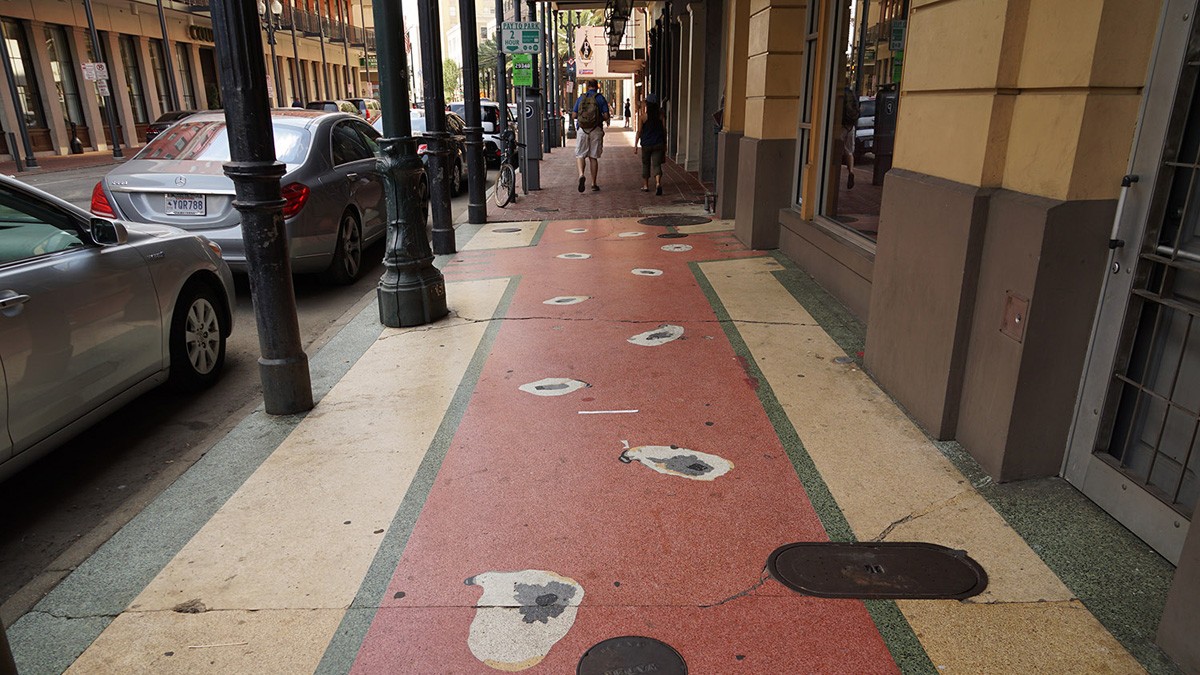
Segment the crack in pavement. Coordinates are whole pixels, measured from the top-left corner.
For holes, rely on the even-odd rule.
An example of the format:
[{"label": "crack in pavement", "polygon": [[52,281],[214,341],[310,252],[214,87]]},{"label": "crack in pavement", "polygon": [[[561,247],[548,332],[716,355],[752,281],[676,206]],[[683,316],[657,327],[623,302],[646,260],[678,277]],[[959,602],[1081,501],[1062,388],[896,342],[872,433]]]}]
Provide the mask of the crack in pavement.
[{"label": "crack in pavement", "polygon": [[947,499],[931,504],[922,510],[913,512],[898,519],[889,524],[880,534],[869,541],[878,543],[885,540],[895,528],[931,514],[952,505],[973,494],[978,494],[973,488],[967,488]]},{"label": "crack in pavement", "polygon": [[702,609],[716,607],[740,598],[749,596],[750,594],[764,585],[770,577],[765,568],[760,574],[759,580],[748,588],[717,602],[705,605],[697,606]]}]

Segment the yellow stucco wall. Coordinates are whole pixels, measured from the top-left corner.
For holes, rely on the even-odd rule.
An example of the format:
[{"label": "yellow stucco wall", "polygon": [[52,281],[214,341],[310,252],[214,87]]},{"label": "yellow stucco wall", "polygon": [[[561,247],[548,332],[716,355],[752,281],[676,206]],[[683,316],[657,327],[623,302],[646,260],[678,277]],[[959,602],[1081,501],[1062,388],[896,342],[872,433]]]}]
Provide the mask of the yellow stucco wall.
[{"label": "yellow stucco wall", "polygon": [[803,40],[796,28],[804,25],[806,0],[750,0],[745,89],[745,136],[763,139],[794,138],[797,132],[799,117],[799,96],[801,92],[803,63],[802,58]]},{"label": "yellow stucco wall", "polygon": [[724,129],[731,132],[741,132],[745,129],[746,89],[746,69],[748,61],[748,27],[750,16],[750,2],[746,0],[736,0],[727,3],[725,8],[727,56],[725,67],[725,101]]},{"label": "yellow stucco wall", "polygon": [[894,166],[974,185],[995,187],[1062,200],[1115,198],[1128,158],[1161,3],[1155,0],[927,0],[915,3],[911,10]]}]

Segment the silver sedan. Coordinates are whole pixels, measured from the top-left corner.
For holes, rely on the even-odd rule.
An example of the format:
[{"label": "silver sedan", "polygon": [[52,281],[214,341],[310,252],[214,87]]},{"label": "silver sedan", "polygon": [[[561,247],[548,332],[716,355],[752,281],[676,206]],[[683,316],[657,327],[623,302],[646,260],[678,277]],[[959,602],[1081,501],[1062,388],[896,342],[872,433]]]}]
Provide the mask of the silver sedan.
[{"label": "silver sedan", "polygon": [[0,393],[0,480],[6,477],[146,391],[167,381],[180,390],[199,389],[216,381],[224,362],[226,340],[232,328],[233,278],[216,244],[170,226],[130,225],[94,217],[72,205],[15,180],[0,175],[0,376],[5,384]]},{"label": "silver sedan", "polygon": [[[282,180],[283,212],[293,273],[322,273],[329,283],[350,284],[361,275],[363,250],[386,233],[386,204],[383,177],[376,165],[378,133],[361,118],[349,114],[295,109],[272,110],[272,125],[277,158],[287,166]],[[234,183],[223,173],[223,164],[231,159],[223,112],[194,114],[163,132],[126,163],[108,173],[94,190],[91,210],[96,215],[146,223],[164,223],[204,235],[222,246],[226,262],[237,272],[246,268],[240,213],[234,208]]]}]

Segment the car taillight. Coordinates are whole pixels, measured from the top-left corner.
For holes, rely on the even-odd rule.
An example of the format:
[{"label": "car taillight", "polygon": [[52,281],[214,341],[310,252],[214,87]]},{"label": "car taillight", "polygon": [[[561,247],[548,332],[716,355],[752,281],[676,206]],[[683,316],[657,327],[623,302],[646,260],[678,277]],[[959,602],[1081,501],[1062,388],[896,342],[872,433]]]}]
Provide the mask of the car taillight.
[{"label": "car taillight", "polygon": [[424,154],[427,152],[427,148],[428,148],[427,144],[419,144],[417,150],[417,154],[419,155]]},{"label": "car taillight", "polygon": [[102,182],[98,182],[93,189],[90,207],[90,211],[95,215],[116,218],[115,211],[105,195]]},{"label": "car taillight", "polygon": [[285,204],[283,208],[283,215],[285,219],[293,217],[299,213],[306,203],[310,192],[308,186],[298,183],[291,183],[281,188],[282,196],[285,200]]}]

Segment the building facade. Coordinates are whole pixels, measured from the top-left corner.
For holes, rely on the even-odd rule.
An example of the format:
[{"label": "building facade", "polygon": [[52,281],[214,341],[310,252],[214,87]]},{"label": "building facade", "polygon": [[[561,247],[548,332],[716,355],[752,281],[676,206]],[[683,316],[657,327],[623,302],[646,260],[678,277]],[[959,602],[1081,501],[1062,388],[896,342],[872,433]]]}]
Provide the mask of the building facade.
[{"label": "building facade", "polygon": [[[0,88],[0,124],[0,156],[10,156],[10,138],[20,144],[23,126],[36,156],[111,149],[111,132],[107,122],[109,105],[120,144],[135,147],[144,143],[146,126],[165,111],[220,108],[219,65],[207,0],[163,0],[161,20],[157,3],[150,0],[96,0],[90,4],[99,44],[93,45],[85,2],[56,3],[23,0],[4,3],[0,20],[9,58],[3,66],[16,84],[18,101],[13,101],[7,87]],[[268,73],[267,88],[275,105],[289,106],[295,98],[303,102],[361,94],[360,60],[374,39],[362,26],[363,6],[350,0],[277,1],[260,4]],[[95,71],[83,63],[105,63],[110,97],[93,79]]]}]

